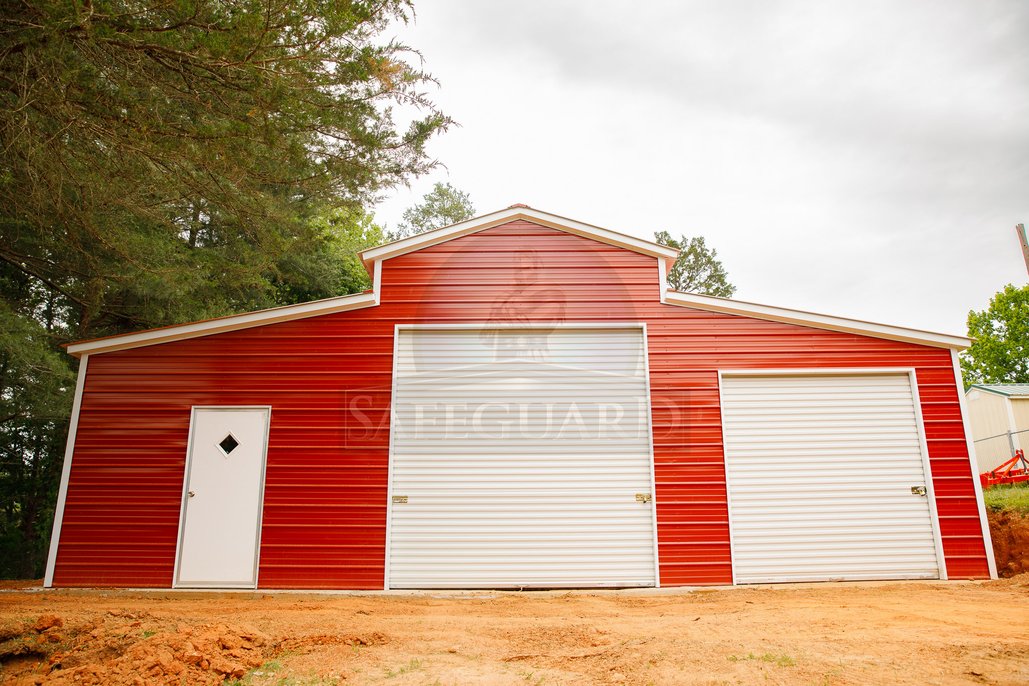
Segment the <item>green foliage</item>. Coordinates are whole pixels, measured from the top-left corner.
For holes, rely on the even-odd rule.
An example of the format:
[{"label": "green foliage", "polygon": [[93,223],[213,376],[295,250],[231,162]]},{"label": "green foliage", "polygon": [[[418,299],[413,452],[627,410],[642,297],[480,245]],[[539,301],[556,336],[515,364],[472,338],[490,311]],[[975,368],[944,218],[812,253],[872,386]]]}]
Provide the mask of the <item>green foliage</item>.
[{"label": "green foliage", "polygon": [[961,364],[965,383],[1029,383],[1029,285],[1017,288],[1009,284],[992,298],[988,307],[981,312],[970,311],[968,315],[968,335],[975,340],[970,348],[961,354]]},{"label": "green foliage", "polygon": [[[0,101],[0,258],[61,293],[76,311],[78,336],[93,336],[211,316],[276,304],[280,261],[319,242],[305,219],[319,206],[365,205],[382,191],[434,166],[424,152],[425,141],[449,124],[420,91],[432,79],[407,62],[411,50],[380,38],[392,21],[406,20],[412,8],[406,0],[365,3],[316,0],[295,3],[190,1],[141,3],[113,0],[82,4],[50,1],[10,5],[0,20],[0,77],[5,82]],[[399,132],[392,118],[395,105],[415,121]]]},{"label": "green foliage", "polygon": [[59,483],[66,426],[74,377],[64,356],[54,350],[53,336],[32,317],[13,311],[6,303],[0,302],[0,577],[34,578],[42,574],[41,563],[45,557],[53,508],[53,495]]},{"label": "green foliage", "polygon": [[668,283],[671,288],[677,291],[703,294],[721,297],[731,297],[737,288],[728,281],[728,275],[717,255],[716,249],[707,249],[704,237],[687,238],[683,236],[676,240],[667,231],[655,232],[655,238],[658,243],[680,250],[680,254],[668,275]]},{"label": "green foliage", "polygon": [[1015,484],[1000,484],[984,489],[983,494],[986,507],[995,511],[1008,510],[1016,511],[1029,516],[1029,482]]},{"label": "green foliage", "polygon": [[431,191],[424,196],[422,202],[406,210],[397,231],[390,237],[394,239],[402,238],[464,221],[473,217],[475,210],[468,194],[457,189],[448,183],[436,183]]},{"label": "green foliage", "polygon": [[410,0],[385,0],[375,3],[323,0],[222,2],[214,0],[95,0],[83,3],[33,0],[6,4],[0,15],[0,235],[0,496],[0,575],[40,575],[72,393],[72,362],[57,348],[59,342],[125,332],[357,291],[367,286],[367,276],[352,251],[380,239],[382,233],[363,213],[385,190],[405,183],[436,165],[425,153],[425,142],[451,124],[423,92],[434,80],[418,67],[418,53],[384,36],[394,22],[406,22],[413,12]]},{"label": "green foliage", "polygon": [[277,265],[280,276],[277,282],[279,302],[303,302],[350,293],[356,293],[371,287],[369,275],[357,252],[380,244],[386,241],[384,230],[375,224],[371,215],[358,209],[345,207],[328,210],[310,219],[309,224],[313,232],[312,240],[306,250],[292,252],[283,257]]}]

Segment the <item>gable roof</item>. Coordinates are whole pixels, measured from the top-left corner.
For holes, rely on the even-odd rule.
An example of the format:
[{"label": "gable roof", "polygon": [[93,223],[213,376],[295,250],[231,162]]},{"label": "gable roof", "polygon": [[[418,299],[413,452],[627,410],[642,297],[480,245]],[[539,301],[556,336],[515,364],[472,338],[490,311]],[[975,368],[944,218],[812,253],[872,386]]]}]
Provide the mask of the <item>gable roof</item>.
[{"label": "gable roof", "polygon": [[672,260],[677,258],[679,251],[656,243],[538,210],[522,204],[516,204],[502,210],[470,219],[459,223],[422,233],[362,251],[360,255],[367,266],[378,260],[389,259],[464,236],[486,230],[515,220],[524,220],[561,231],[622,248],[645,255]]},{"label": "gable roof", "polygon": [[661,281],[661,302],[670,305],[743,316],[957,350],[967,348],[971,342],[968,338],[807,312],[703,295],[670,291],[664,281],[667,269],[678,255],[677,250],[641,239],[534,209],[524,205],[514,205],[505,209],[363,251],[361,257],[372,276],[373,287],[365,292],[184,324],[76,342],[66,345],[67,351],[75,356],[129,349],[374,306],[380,303],[382,262],[386,260],[517,220],[523,220],[656,258],[660,267],[658,277]]},{"label": "gable roof", "polygon": [[1004,384],[973,384],[969,387],[969,391],[973,389],[978,389],[1008,397],[1029,397],[1029,384],[1015,383],[1008,383]]}]

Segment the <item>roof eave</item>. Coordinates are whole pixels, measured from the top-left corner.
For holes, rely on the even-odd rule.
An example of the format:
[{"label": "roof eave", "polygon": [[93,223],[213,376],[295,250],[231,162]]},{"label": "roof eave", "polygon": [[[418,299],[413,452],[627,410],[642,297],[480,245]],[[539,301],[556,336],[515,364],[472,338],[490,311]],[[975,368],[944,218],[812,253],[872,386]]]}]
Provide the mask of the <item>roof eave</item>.
[{"label": "roof eave", "polygon": [[956,350],[963,350],[971,346],[971,340],[965,337],[851,319],[711,296],[673,291],[666,293],[666,304],[689,307],[708,311],[738,315],[817,328]]},{"label": "roof eave", "polygon": [[271,324],[369,307],[377,304],[376,292],[367,291],[362,293],[348,295],[218,318],[142,331],[74,342],[65,346],[68,353],[76,357],[84,355],[117,351],[233,331]]},{"label": "roof eave", "polygon": [[1019,393],[1007,392],[994,387],[992,387],[1000,384],[991,385],[985,384],[971,384],[968,390],[976,389],[997,395],[1002,397],[1011,398],[1029,398],[1029,393]]}]

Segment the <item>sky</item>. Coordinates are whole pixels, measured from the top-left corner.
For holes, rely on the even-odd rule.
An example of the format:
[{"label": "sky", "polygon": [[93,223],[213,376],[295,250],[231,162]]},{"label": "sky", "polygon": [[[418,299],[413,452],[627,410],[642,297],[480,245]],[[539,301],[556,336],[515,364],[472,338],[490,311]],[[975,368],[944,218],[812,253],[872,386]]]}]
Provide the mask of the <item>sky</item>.
[{"label": "sky", "polygon": [[970,309],[982,310],[1005,284],[1025,285],[1027,273],[1013,226],[1029,222],[1029,6],[1026,0],[795,2],[789,0],[625,3],[522,0],[517,3],[415,0],[416,20],[392,33],[418,51],[440,86],[428,94],[459,125],[429,144],[429,153],[445,166],[388,196],[375,210],[377,219],[390,227],[438,181],[469,193],[479,215],[518,203],[652,241],[655,231],[704,236],[726,268],[739,300],[961,335]]}]

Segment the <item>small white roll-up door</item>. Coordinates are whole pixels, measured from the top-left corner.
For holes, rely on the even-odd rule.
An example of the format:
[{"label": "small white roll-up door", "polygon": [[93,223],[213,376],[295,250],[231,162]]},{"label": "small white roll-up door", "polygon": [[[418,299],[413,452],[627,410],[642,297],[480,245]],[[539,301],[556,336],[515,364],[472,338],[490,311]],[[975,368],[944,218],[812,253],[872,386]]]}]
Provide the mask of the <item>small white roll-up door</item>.
[{"label": "small white roll-up door", "polygon": [[480,330],[448,328],[398,328],[395,366],[387,585],[392,588],[537,588],[603,586],[651,586],[657,584],[647,372],[643,332],[639,327],[603,328],[503,328]]},{"label": "small white roll-up door", "polygon": [[723,376],[722,391],[725,448],[735,580],[739,583],[918,578],[938,578],[940,574],[930,503],[931,488],[923,495],[928,483],[910,378],[906,373],[865,375]]}]

